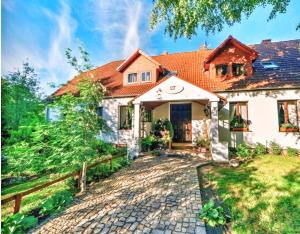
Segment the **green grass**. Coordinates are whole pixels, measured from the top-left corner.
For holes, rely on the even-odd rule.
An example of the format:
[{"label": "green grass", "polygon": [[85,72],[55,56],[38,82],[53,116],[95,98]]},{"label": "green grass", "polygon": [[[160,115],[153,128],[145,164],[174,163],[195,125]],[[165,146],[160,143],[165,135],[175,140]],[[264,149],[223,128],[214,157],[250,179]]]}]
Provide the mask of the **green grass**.
[{"label": "green grass", "polygon": [[[26,214],[35,209],[39,207],[44,200],[48,197],[54,194],[64,190],[74,190],[74,188],[71,188],[68,184],[63,181],[33,193],[26,196],[22,199],[21,208],[20,213]],[[52,180],[63,175],[55,175],[55,177],[51,177],[50,175],[46,175],[38,179],[30,181],[7,187],[2,189],[2,199],[8,197],[17,193],[22,192],[40,185]],[[13,201],[1,206],[1,219],[3,220],[13,214],[14,201]],[[118,170],[123,166],[119,163],[124,159],[122,158],[113,159],[112,165],[113,167],[113,172]]]},{"label": "green grass", "polygon": [[263,155],[256,158],[251,162],[236,169],[221,167],[215,167],[212,172],[213,178],[210,174],[210,178],[216,188],[219,195],[224,202],[231,210],[233,233],[258,233],[265,234],[269,233],[276,234],[285,234],[300,233],[300,157],[294,157],[267,155]]}]

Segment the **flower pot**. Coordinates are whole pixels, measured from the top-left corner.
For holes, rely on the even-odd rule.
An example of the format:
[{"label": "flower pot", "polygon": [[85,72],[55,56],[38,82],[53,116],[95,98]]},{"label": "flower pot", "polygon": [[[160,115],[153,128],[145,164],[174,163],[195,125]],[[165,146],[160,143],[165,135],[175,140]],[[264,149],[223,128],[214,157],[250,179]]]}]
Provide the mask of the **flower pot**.
[{"label": "flower pot", "polygon": [[280,127],[279,131],[282,132],[297,132],[300,130],[297,128],[290,128]]},{"label": "flower pot", "polygon": [[248,131],[248,128],[247,127],[236,127],[229,129],[232,131],[245,131],[243,132]]}]

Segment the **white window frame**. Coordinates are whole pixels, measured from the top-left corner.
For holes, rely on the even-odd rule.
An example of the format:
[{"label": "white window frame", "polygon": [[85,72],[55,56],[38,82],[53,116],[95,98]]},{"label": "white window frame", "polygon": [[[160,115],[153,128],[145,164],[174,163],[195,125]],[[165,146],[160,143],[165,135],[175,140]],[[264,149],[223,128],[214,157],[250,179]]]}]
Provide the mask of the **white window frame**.
[{"label": "white window frame", "polygon": [[[142,83],[151,82],[152,78],[152,76],[151,71],[143,71],[142,73],[141,71],[140,78],[140,79]],[[145,74],[146,73],[149,73],[150,75],[150,80],[143,81],[142,77],[144,73]]]},{"label": "white window frame", "polygon": [[[138,82],[137,79],[138,78],[138,74],[135,72],[131,72],[133,73],[128,73],[127,76],[127,83],[129,84],[133,84]],[[129,82],[129,76],[132,74],[136,74],[136,80],[133,82]]]}]

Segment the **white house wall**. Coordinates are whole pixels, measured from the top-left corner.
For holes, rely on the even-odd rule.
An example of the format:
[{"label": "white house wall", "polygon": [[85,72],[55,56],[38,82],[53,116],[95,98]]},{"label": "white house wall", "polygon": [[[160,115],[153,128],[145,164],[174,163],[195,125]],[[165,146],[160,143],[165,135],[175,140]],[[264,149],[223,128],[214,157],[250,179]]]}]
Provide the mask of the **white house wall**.
[{"label": "white house wall", "polygon": [[[300,136],[299,132],[279,132],[278,115],[278,111],[277,102],[280,100],[298,100],[297,104],[299,121],[300,117],[300,89],[296,90],[289,90],[257,91],[239,92],[221,93],[219,94],[228,99],[228,103],[219,113],[219,135],[220,141],[228,141],[230,147],[236,147],[236,145],[244,141],[250,144],[258,142],[265,144],[271,141],[275,141],[285,147],[291,147],[300,148]],[[229,102],[236,102],[239,101],[248,101],[248,118],[251,122],[249,128],[249,132],[231,132],[229,129]],[[300,126],[299,122],[297,126]]]},{"label": "white house wall", "polygon": [[205,114],[204,110],[204,106],[199,104],[200,103],[192,102],[192,142],[195,143],[199,137],[203,137],[205,135],[209,136],[210,120]]},{"label": "white house wall", "polygon": [[110,129],[109,133],[102,134],[101,133],[99,137],[105,141],[108,142],[119,144],[126,144],[130,141],[132,140],[132,134],[133,134],[132,130],[120,130],[119,127],[119,106],[124,106],[129,104],[127,103],[133,99],[131,98],[116,98],[112,99],[104,99],[102,103],[103,111],[103,117],[106,121]]}]

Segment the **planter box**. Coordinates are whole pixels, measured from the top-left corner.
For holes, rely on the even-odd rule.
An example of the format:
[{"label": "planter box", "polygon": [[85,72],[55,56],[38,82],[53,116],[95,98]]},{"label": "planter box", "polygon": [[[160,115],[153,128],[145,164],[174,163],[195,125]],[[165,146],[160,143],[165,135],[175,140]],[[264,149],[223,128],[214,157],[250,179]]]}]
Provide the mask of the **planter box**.
[{"label": "planter box", "polygon": [[231,131],[241,131],[245,132],[249,130],[248,129],[246,126],[245,128],[241,127],[242,128],[238,127],[234,127],[236,128],[230,128]]},{"label": "planter box", "polygon": [[288,128],[280,127],[279,131],[282,132],[297,132],[300,130],[297,128]]}]

